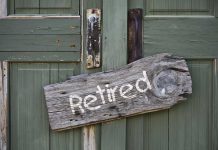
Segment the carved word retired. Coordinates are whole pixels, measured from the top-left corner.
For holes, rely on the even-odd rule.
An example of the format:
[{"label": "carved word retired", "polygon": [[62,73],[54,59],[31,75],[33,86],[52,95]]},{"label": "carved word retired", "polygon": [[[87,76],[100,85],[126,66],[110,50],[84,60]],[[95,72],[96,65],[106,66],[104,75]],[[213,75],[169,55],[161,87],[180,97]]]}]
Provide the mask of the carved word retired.
[{"label": "carved word retired", "polygon": [[[131,95],[127,95],[132,89],[133,91],[134,86],[130,84],[125,84],[120,86],[122,87],[118,88],[118,86],[117,86],[110,88],[108,83],[104,86],[107,88],[103,89],[98,85],[97,86],[97,90],[95,93],[100,95],[101,100],[101,104],[105,104],[106,102],[104,95],[105,91],[107,94],[108,102],[114,102],[116,101],[116,97],[115,94],[118,90],[120,96],[125,99],[132,99],[136,97],[137,95],[135,94]],[[81,96],[75,95],[70,95],[69,100],[73,115],[74,113],[75,115],[75,108],[79,108],[79,109],[83,114],[85,111],[83,107],[83,105],[86,109],[91,110],[96,110],[101,108],[101,105],[96,106],[92,106],[90,105],[98,100],[96,96],[91,94],[86,96],[85,97],[83,100]],[[135,87],[138,92],[145,93],[148,89],[152,89],[150,82],[148,79],[146,71],[143,71],[143,78],[136,80]],[[144,82],[145,86],[145,87],[143,90],[139,85],[140,82]],[[143,99],[147,102],[150,102],[145,94],[145,99]],[[164,91],[165,91],[165,89],[161,90]]]}]

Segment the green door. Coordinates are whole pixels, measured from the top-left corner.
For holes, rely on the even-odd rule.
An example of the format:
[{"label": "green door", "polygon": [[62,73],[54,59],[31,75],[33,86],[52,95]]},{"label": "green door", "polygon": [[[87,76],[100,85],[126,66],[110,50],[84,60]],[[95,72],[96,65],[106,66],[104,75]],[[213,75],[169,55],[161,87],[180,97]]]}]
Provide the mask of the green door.
[{"label": "green door", "polygon": [[[218,97],[217,93],[218,87],[218,20],[215,16],[218,11],[218,5],[217,0],[107,0],[66,0],[62,1],[48,0],[27,1],[25,0],[10,0],[10,14],[18,15],[45,14],[51,16],[34,19],[21,18],[6,19],[0,20],[0,59],[10,61],[10,83],[9,81],[10,101],[9,126],[10,150],[115,150],[218,150]],[[179,104],[168,110],[131,117],[92,126],[95,132],[93,137],[96,145],[93,147],[85,141],[83,128],[78,128],[61,132],[54,132],[50,130],[45,102],[42,89],[43,85],[62,81],[66,80],[69,76],[88,72],[89,73],[118,67],[127,63],[127,12],[129,8],[143,8],[145,13],[143,37],[144,41],[144,56],[166,52],[185,57],[189,66],[193,82],[193,94],[189,96],[188,101]],[[85,49],[86,33],[85,29],[86,23],[85,16],[87,8],[101,8],[103,12],[102,51],[102,68],[87,70],[85,67]],[[54,14],[59,16],[58,18],[53,16]]]}]

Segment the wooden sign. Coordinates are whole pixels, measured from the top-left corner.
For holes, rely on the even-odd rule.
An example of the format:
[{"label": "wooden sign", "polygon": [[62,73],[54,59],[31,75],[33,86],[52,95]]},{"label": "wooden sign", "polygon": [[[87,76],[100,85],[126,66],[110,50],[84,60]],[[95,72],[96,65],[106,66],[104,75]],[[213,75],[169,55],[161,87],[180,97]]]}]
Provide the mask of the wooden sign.
[{"label": "wooden sign", "polygon": [[167,109],[177,103],[186,99],[184,95],[192,93],[192,83],[189,71],[186,63],[184,59],[167,54],[160,54],[144,58],[129,64],[119,69],[110,71],[90,74],[86,74],[70,77],[70,79],[64,82],[45,86],[44,89],[50,124],[53,130],[63,130],[96,123],[144,113]]}]

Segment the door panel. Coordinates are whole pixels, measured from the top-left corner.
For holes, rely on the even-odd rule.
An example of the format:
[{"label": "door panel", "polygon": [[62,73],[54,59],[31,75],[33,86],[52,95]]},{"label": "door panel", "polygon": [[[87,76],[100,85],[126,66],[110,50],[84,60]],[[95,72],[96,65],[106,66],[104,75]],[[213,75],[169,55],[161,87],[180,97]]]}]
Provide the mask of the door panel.
[{"label": "door panel", "polygon": [[42,87],[48,84],[63,81],[69,76],[79,74],[80,70],[79,64],[69,63],[11,63],[10,66],[10,124],[11,150],[50,150],[61,150],[80,150],[81,148],[80,132],[81,132],[80,128],[69,131],[61,132],[56,133],[50,130],[47,113]]},{"label": "door panel", "polygon": [[66,61],[80,61],[81,42],[80,27],[80,17],[75,17],[73,18],[57,18],[35,19],[4,19],[0,20],[0,60],[19,61],[61,61],[59,60]]}]

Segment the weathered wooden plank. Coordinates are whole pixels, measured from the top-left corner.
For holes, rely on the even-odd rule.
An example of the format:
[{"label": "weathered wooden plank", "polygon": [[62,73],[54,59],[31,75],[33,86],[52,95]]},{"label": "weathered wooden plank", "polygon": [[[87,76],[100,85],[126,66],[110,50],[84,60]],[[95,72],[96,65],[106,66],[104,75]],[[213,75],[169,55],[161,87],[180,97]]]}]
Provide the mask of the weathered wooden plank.
[{"label": "weathered wooden plank", "polygon": [[214,150],[218,149],[218,140],[217,142],[218,136],[218,108],[217,110],[218,106],[218,95],[217,91],[218,87],[218,59],[215,59],[213,63],[213,94],[212,111],[212,129],[210,130],[212,133],[212,138],[210,143],[211,145],[211,149]]},{"label": "weathered wooden plank", "polygon": [[143,54],[143,19],[143,9],[130,9],[128,12],[128,63],[132,62],[141,58],[142,58]]},{"label": "weathered wooden plank", "polygon": [[[66,149],[75,150],[81,150],[81,129],[79,128],[75,128],[77,129],[72,129],[74,130],[60,132],[50,131],[50,139],[49,143],[50,145],[50,149],[55,150],[62,150],[60,149],[68,150]],[[68,77],[71,75],[74,75],[79,74],[80,66],[79,64],[71,63],[50,63],[49,72],[50,70],[50,75],[49,80],[50,78],[50,83],[54,83],[58,82],[63,81]]]},{"label": "weathered wooden plank", "polygon": [[144,133],[144,120],[143,115],[138,115],[140,116],[136,116],[128,118],[126,122],[127,125],[126,130],[127,128],[126,133],[126,149],[129,150],[143,150],[144,146],[144,139],[145,141],[144,136],[145,136]]},{"label": "weathered wooden plank", "polygon": [[0,53],[1,51],[6,52],[14,52],[18,51],[23,52],[49,52],[49,51],[56,52],[54,51],[64,52],[68,51],[69,52],[76,51],[80,51],[81,44],[80,43],[80,35],[24,35],[26,36],[20,35],[0,35]]},{"label": "weathered wooden plank", "polygon": [[79,2],[81,1],[77,0],[65,0],[61,1],[57,0],[41,0],[40,3],[40,14],[58,14],[56,15],[64,14],[79,15],[79,10],[80,6]]},{"label": "weathered wooden plank", "polygon": [[101,66],[101,51],[100,53],[101,45],[101,10],[99,9],[87,9],[87,44],[86,52],[87,58],[86,63],[87,68],[97,68]]},{"label": "weathered wooden plank", "polygon": [[[87,48],[86,36],[87,38],[87,31],[86,33],[87,27],[87,9],[96,8],[102,9],[102,1],[100,0],[90,0],[88,1],[81,1],[82,10],[81,8],[80,10],[82,17],[82,21],[83,23],[81,27],[82,28],[81,32],[82,36],[82,42],[83,46],[81,54],[82,58],[80,58],[84,61],[81,61],[81,73],[91,73],[101,71],[101,67],[97,68],[89,69],[88,70],[86,66],[87,62],[86,63],[87,59],[86,55],[83,55],[83,53],[85,49],[86,46]],[[82,136],[83,146],[83,150],[100,150],[101,142],[101,125],[99,124],[95,125],[87,126],[83,128],[82,129],[83,133]],[[92,136],[88,136],[90,135],[90,132]]]},{"label": "weathered wooden plank", "polygon": [[7,0],[0,0],[0,18],[3,18],[7,16]]},{"label": "weathered wooden plank", "polygon": [[67,61],[80,62],[80,53],[79,51],[77,52],[0,52],[0,60],[15,61],[21,62],[22,61],[30,61],[28,62],[37,61],[44,61],[42,62],[51,61],[60,61],[58,62]]},{"label": "weathered wooden plank", "polygon": [[145,7],[145,2],[146,4],[145,0],[128,0],[128,9],[139,8],[144,9]]},{"label": "weathered wooden plank", "polygon": [[211,119],[212,115],[211,115],[212,97],[212,85],[213,81],[212,76],[212,60],[193,60],[189,62],[189,66],[192,78],[193,84],[193,94],[188,97],[187,103],[183,103],[174,107],[170,109],[169,114],[169,149],[171,150],[178,149],[176,150],[192,149],[196,149],[200,150],[211,149],[210,141],[211,133],[215,132],[209,128],[211,128]]},{"label": "weathered wooden plank", "polygon": [[29,34],[72,34],[80,34],[80,18],[78,17],[74,17],[76,18],[62,18],[54,19],[56,18],[37,19],[1,19],[0,22],[0,34],[8,35],[20,34],[24,35]]},{"label": "weathered wooden plank", "polygon": [[214,6],[216,7],[214,7],[215,17],[218,17],[218,0],[215,0],[214,2]]},{"label": "weathered wooden plank", "polygon": [[[102,68],[103,70],[114,69],[126,64],[127,62],[127,21],[128,1],[126,0],[103,0],[103,9],[102,7],[103,13],[103,32],[102,45],[103,43],[102,50]],[[101,150],[126,150],[126,118],[107,123],[103,123],[101,127]]]},{"label": "weathered wooden plank", "polygon": [[30,150],[28,149],[36,150],[48,150],[50,145],[49,142],[49,128],[48,117],[46,113],[46,107],[43,95],[42,86],[49,83],[49,78],[50,73],[49,68],[49,63],[11,63],[10,66],[10,103],[10,150]]},{"label": "weathered wooden plank", "polygon": [[39,14],[40,10],[39,12],[40,1],[38,0],[16,0],[15,3],[15,14]]},{"label": "weathered wooden plank", "polygon": [[151,1],[147,1],[149,5],[148,4],[147,11],[148,15],[212,15],[213,6],[208,4],[210,4],[214,2],[210,0],[155,0]]},{"label": "weathered wooden plank", "polygon": [[[128,7],[132,7],[135,9],[129,9],[128,14],[128,59],[128,63],[132,62],[140,58],[142,58],[143,52],[142,48],[143,44],[142,45],[143,33],[143,24],[142,26],[143,20],[143,9],[139,9],[139,7],[144,7],[144,4],[142,0],[138,0],[134,1],[130,0],[128,2]],[[144,137],[143,133],[144,127],[144,120],[143,115],[140,115],[140,116],[128,118],[126,121],[126,148],[128,150],[139,150],[143,149],[144,145]]]},{"label": "weathered wooden plank", "polygon": [[[169,54],[160,54],[150,57],[148,57],[132,63],[120,69],[101,73],[87,74],[71,77],[69,80],[62,83],[45,86],[44,89],[48,111],[51,128],[54,130],[62,130],[74,127],[110,120],[143,113],[147,112],[156,111],[169,108],[178,102],[185,99],[183,95],[187,93],[191,93],[191,78],[189,74],[188,69],[184,60],[180,58],[172,56]],[[140,82],[144,82],[144,84],[140,84]]]},{"label": "weathered wooden plank", "polygon": [[8,63],[4,61],[1,61],[0,64],[0,150],[8,150],[8,138],[9,140],[8,133],[8,129],[9,131],[8,124],[8,112],[9,114],[8,107]]},{"label": "weathered wooden plank", "polygon": [[215,18],[145,18],[144,27],[144,49],[145,55],[149,55],[166,52],[172,53],[187,58],[217,58],[218,56],[217,50],[218,44],[218,34],[213,34],[218,32],[218,20]]}]

